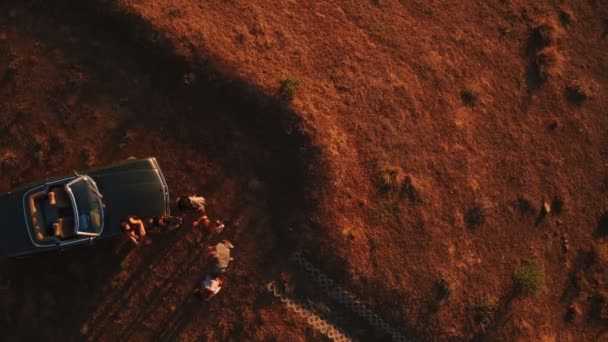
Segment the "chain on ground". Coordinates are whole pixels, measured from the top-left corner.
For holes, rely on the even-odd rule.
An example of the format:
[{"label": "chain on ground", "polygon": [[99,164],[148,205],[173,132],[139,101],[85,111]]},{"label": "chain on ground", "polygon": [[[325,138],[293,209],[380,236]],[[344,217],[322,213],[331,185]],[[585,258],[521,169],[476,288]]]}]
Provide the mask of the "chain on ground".
[{"label": "chain on ground", "polygon": [[393,341],[398,342],[406,342],[407,340],[400,332],[393,328],[375,313],[370,310],[364,305],[354,298],[351,294],[335,284],[334,280],[328,277],[307,260],[298,252],[292,255],[291,260],[306,270],[307,274],[320,286],[327,295],[337,301],[341,304],[348,308],[360,317],[368,321],[371,326],[391,336]]},{"label": "chain on ground", "polygon": [[267,290],[277,298],[290,309],[306,320],[306,322],[316,330],[320,332],[336,342],[341,342],[352,341],[352,339],[333,325],[320,316],[314,313],[307,305],[289,297],[279,289],[274,281],[267,284]]}]

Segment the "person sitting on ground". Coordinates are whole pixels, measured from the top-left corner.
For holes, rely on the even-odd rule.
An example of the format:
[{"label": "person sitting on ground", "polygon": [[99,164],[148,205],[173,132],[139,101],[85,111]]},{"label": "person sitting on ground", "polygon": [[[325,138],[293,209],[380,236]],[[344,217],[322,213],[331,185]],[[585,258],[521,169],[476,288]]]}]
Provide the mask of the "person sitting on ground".
[{"label": "person sitting on ground", "polygon": [[220,291],[223,284],[222,278],[218,277],[214,277],[214,278],[208,275],[202,280],[200,285],[194,293],[200,298],[208,301]]},{"label": "person sitting on ground", "polygon": [[131,225],[127,222],[129,221],[125,221],[121,222],[121,229],[129,238],[136,246],[139,245],[139,238],[135,231],[131,228]]},{"label": "person sitting on ground", "polygon": [[135,245],[139,245],[139,243],[143,241],[144,243],[149,244],[150,242],[147,236],[145,228],[142,220],[138,218],[133,216],[129,216],[126,220],[121,223],[121,227],[128,235],[131,240]]},{"label": "person sitting on ground", "polygon": [[203,196],[182,196],[178,198],[177,203],[178,210],[182,212],[191,212],[200,215],[198,219],[193,222],[193,226],[195,227],[201,224],[208,224],[209,219],[205,214],[205,210],[206,200]]},{"label": "person sitting on ground", "polygon": [[169,216],[165,216],[155,217],[148,220],[151,228],[160,232],[168,232],[176,229],[181,227],[183,223],[183,218],[179,216]]}]

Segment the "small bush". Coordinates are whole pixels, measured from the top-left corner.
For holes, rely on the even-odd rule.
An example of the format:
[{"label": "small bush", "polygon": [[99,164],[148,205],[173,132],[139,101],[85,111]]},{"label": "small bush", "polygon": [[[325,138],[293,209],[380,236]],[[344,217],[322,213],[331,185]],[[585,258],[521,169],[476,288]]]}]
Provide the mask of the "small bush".
[{"label": "small bush", "polygon": [[0,168],[11,168],[17,165],[17,156],[14,152],[10,150],[5,150],[0,156]]},{"label": "small bush", "polygon": [[279,94],[281,100],[286,101],[291,101],[300,85],[301,81],[299,79],[292,76],[290,76],[280,81]]},{"label": "small bush", "polygon": [[485,209],[481,205],[476,204],[469,209],[466,213],[464,218],[465,222],[469,228],[476,228],[481,225],[485,223],[486,219]]},{"label": "small bush", "polygon": [[597,231],[598,235],[603,236],[604,236],[608,235],[608,211],[605,211],[600,217],[598,221]]},{"label": "small bush", "polygon": [[592,90],[590,84],[586,82],[579,80],[570,81],[566,87],[566,95],[569,101],[577,105],[580,105],[592,95]]},{"label": "small bush", "polygon": [[34,158],[36,161],[40,161],[42,162],[47,160],[50,149],[50,147],[47,141],[43,138],[37,137],[36,140],[35,147]]},{"label": "small bush", "polygon": [[517,200],[516,201],[516,206],[520,213],[524,215],[534,215],[536,212],[536,210],[529,200],[522,196],[518,196]]},{"label": "small bush", "polygon": [[437,281],[435,285],[436,286],[437,296],[437,300],[441,300],[445,299],[449,297],[451,293],[451,285],[449,280],[444,278],[441,278],[441,279]]},{"label": "small bush", "polygon": [[398,204],[394,203],[386,202],[381,202],[373,208],[373,213],[374,219],[379,220],[385,220],[396,216],[399,212],[399,208]]},{"label": "small bush", "polygon": [[594,245],[593,251],[594,257],[599,263],[604,265],[608,264],[608,243],[604,242],[598,242],[594,244]]},{"label": "small bush", "polygon": [[471,107],[475,105],[477,101],[477,98],[473,91],[469,89],[465,89],[460,92],[461,101],[462,100],[464,104]]},{"label": "small bush", "polygon": [[478,302],[473,306],[473,320],[478,324],[486,324],[490,323],[496,312],[497,308],[497,302],[495,298],[488,298],[490,299],[485,299]]},{"label": "small bush", "polygon": [[559,13],[559,17],[560,23],[564,26],[568,26],[571,24],[573,20],[573,16],[571,11],[566,9],[562,9]]},{"label": "small bush", "polygon": [[515,270],[514,275],[515,286],[517,291],[524,295],[533,295],[535,296],[539,294],[546,283],[546,277],[542,268],[535,259],[528,259],[520,266]]},{"label": "small bush", "polygon": [[82,151],[82,155],[84,162],[87,167],[91,167],[95,165],[96,163],[96,155],[94,149],[90,146],[86,146],[85,145]]},{"label": "small bush", "polygon": [[557,35],[556,28],[554,22],[550,20],[546,20],[535,27],[534,27],[532,31],[528,40],[528,50],[531,52],[535,52],[540,50],[556,42]]},{"label": "small bush", "polygon": [[562,213],[564,209],[564,202],[562,198],[558,196],[555,196],[551,203],[551,208],[553,213],[558,215]]},{"label": "small bush", "polygon": [[417,203],[421,202],[421,198],[418,191],[412,182],[412,181],[411,177],[407,176],[403,181],[401,187],[401,194],[410,201],[413,202]]},{"label": "small bush", "polygon": [[395,166],[386,166],[381,169],[380,176],[380,186],[383,191],[388,191],[401,188],[403,183],[405,179],[405,175],[403,170],[399,167]]},{"label": "small bush", "polygon": [[561,60],[561,56],[554,48],[550,47],[545,49],[544,49],[538,53],[534,62],[536,67],[538,79],[542,82],[545,82],[549,77],[555,73]]},{"label": "small bush", "polygon": [[590,313],[592,317],[598,320],[604,321],[608,321],[608,293],[605,291],[599,291],[590,298],[591,308]]}]

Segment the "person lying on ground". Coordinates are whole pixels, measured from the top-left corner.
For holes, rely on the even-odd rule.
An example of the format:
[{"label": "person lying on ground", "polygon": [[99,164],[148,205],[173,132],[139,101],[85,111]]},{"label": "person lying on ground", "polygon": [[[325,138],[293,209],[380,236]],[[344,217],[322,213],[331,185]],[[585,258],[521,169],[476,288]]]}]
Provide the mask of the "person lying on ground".
[{"label": "person lying on ground", "polygon": [[181,227],[183,223],[183,218],[179,216],[170,216],[165,216],[155,217],[148,220],[149,226],[150,224],[150,229],[155,231],[162,232],[169,232]]},{"label": "person lying on ground", "polygon": [[208,275],[202,280],[200,285],[195,292],[195,295],[200,298],[208,301],[220,291],[223,284],[222,278],[218,277],[212,277]]},{"label": "person lying on ground", "polygon": [[208,248],[208,255],[211,261],[210,271],[212,275],[218,276],[223,273],[225,273],[230,264],[234,260],[231,256],[231,251],[235,246],[227,240],[223,240],[223,241],[215,245]]}]

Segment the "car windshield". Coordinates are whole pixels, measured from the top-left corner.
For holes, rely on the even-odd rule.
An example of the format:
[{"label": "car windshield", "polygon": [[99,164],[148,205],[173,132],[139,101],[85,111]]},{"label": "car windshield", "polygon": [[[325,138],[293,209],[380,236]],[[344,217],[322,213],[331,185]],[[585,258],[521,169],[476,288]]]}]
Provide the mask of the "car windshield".
[{"label": "car windshield", "polygon": [[81,176],[66,185],[66,189],[70,196],[74,209],[75,223],[77,234],[80,235],[97,236],[101,234],[103,227],[103,205],[101,199],[101,195],[94,181],[89,176]]}]

